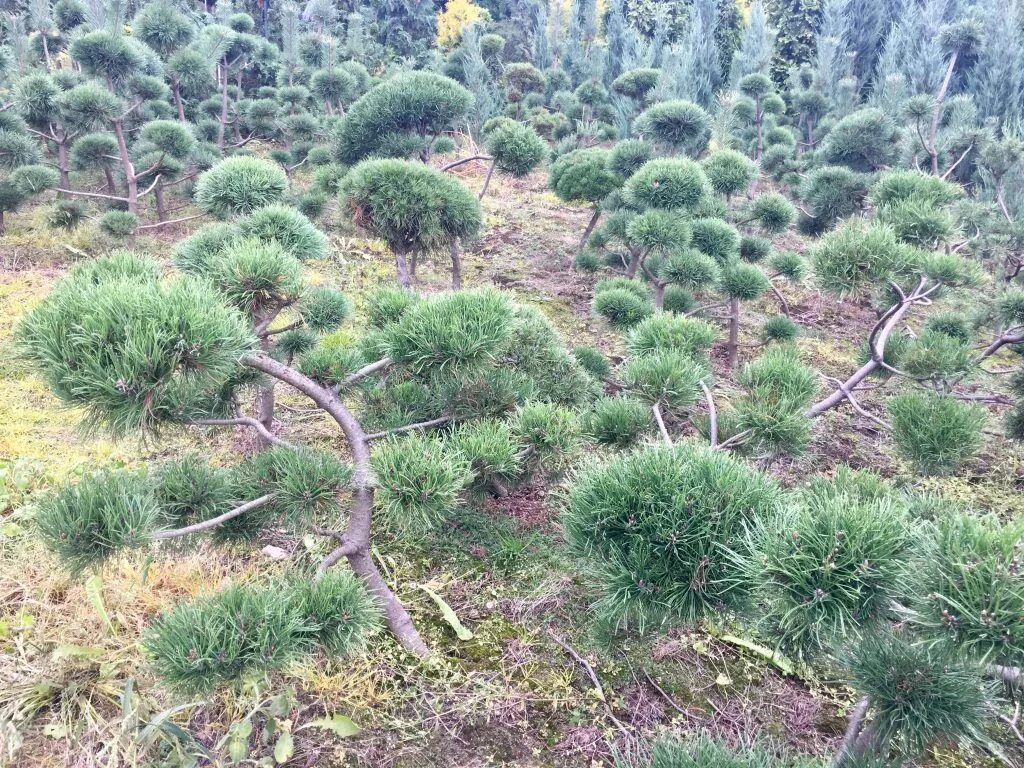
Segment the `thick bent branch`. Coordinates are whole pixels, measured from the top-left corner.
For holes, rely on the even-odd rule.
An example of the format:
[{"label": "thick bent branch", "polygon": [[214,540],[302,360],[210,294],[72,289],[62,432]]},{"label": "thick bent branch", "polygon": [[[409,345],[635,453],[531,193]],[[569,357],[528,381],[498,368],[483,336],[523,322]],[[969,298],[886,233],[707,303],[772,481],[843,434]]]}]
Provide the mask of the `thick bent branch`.
[{"label": "thick bent branch", "polygon": [[153,534],[150,538],[157,540],[161,540],[177,538],[211,529],[269,503],[274,497],[268,494],[241,505],[220,515],[182,528],[159,531]]},{"label": "thick bent branch", "polygon": [[833,768],[841,768],[847,761],[855,756],[857,743],[863,729],[864,720],[870,707],[870,699],[865,696],[856,706],[851,714],[844,737],[833,764]]},{"label": "thick bent branch", "polygon": [[869,344],[872,358],[851,375],[836,391],[810,408],[805,414],[809,418],[816,418],[847,399],[847,392],[853,392],[858,384],[877,369],[884,366],[884,351],[889,336],[906,313],[915,304],[927,300],[927,295],[933,291],[934,287],[926,291],[922,291],[926,281],[922,277],[917,287],[909,296],[902,295],[899,303],[889,308],[876,323],[869,337]]},{"label": "thick bent branch", "polygon": [[[352,497],[344,543],[338,558],[346,557],[354,573],[363,579],[370,594],[378,600],[384,611],[388,627],[405,648],[421,656],[430,656],[430,650],[422,639],[404,607],[385,582],[372,558],[370,550],[371,523],[374,498],[374,490],[370,459],[369,441],[360,423],[333,391],[322,386],[298,371],[283,364],[264,353],[251,353],[242,357],[240,362],[246,366],[258,370],[297,389],[333,418],[343,433],[349,446],[353,468]],[[392,362],[386,358],[362,370],[375,366],[377,371]]]},{"label": "thick bent branch", "polygon": [[713,448],[718,448],[718,436],[717,411],[712,393],[709,387],[701,380],[700,385],[705,397],[708,409],[709,419],[709,430],[710,446]]},{"label": "thick bent branch", "polygon": [[665,424],[661,408],[661,403],[659,399],[652,406],[652,410],[654,415],[662,437],[667,446],[672,446],[673,442]]}]

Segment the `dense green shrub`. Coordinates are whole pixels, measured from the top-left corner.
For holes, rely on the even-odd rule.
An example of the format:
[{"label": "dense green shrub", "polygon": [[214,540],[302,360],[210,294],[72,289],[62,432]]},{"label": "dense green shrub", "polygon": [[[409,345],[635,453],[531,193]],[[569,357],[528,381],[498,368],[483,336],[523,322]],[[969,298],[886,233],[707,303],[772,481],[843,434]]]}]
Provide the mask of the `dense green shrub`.
[{"label": "dense green shrub", "polygon": [[723,604],[731,604],[745,592],[745,585],[738,577],[741,568],[727,556],[727,549],[734,547],[747,524],[773,514],[780,496],[773,482],[724,454],[688,445],[669,447],[646,447],[634,453],[589,466],[578,472],[568,491],[563,516],[569,546],[601,591],[594,608],[598,615],[612,623],[635,624],[640,628],[665,620],[692,621]]},{"label": "dense green shrub", "polygon": [[630,330],[627,339],[627,347],[631,355],[638,356],[665,351],[675,351],[698,358],[710,348],[717,335],[716,328],[704,320],[675,316],[664,313],[659,313],[642,321]]},{"label": "dense green shrub", "polygon": [[769,318],[763,325],[761,331],[761,338],[763,343],[780,342],[789,342],[794,340],[800,335],[800,326],[788,317],[779,315]]},{"label": "dense green shrub", "polygon": [[395,253],[434,249],[460,238],[475,237],[483,221],[477,198],[452,177],[420,163],[393,159],[375,159],[362,162],[351,170],[342,183],[342,207],[356,224],[386,241]]},{"label": "dense green shrub", "polygon": [[624,288],[613,288],[595,293],[592,304],[595,312],[605,318],[613,327],[628,328],[633,326],[653,314],[655,308],[649,297]]},{"label": "dense green shrub", "polygon": [[913,198],[940,206],[948,205],[963,197],[963,189],[958,185],[920,171],[910,170],[891,170],[880,175],[871,190],[871,200],[878,207],[892,205]]},{"label": "dense green shrub", "polygon": [[[452,79],[437,74],[423,71],[411,71],[397,74],[374,87],[353,104],[342,121],[334,138],[333,151],[338,162],[351,165],[369,156],[391,154],[387,145],[398,146],[393,140],[398,135],[412,140],[404,144],[405,148],[425,152],[435,136],[446,130],[467,113],[473,101],[471,93]],[[404,157],[406,153],[400,152],[393,156]]]},{"label": "dense green shrub", "polygon": [[687,101],[676,100],[656,103],[638,116],[634,124],[635,131],[643,137],[667,147],[674,151],[680,151],[695,157],[700,155],[707,146],[710,138],[710,118],[707,112],[697,105]]},{"label": "dense green shrub", "polygon": [[362,648],[368,636],[380,627],[380,610],[357,579],[349,573],[331,572],[316,582],[298,578],[264,585],[233,585],[221,591],[190,602],[181,603],[157,617],[144,635],[143,645],[163,679],[172,685],[190,693],[207,692],[220,683],[237,681],[247,674],[272,670],[317,646],[335,654],[347,654]]},{"label": "dense green shrub", "polygon": [[301,261],[323,257],[326,253],[327,239],[303,214],[290,206],[275,204],[257,209],[239,222],[239,229],[242,236],[255,238],[264,241],[272,241],[277,243],[293,256]]},{"label": "dense green shrub", "polygon": [[853,647],[849,662],[855,687],[870,699],[874,718],[871,723],[872,751],[885,756],[890,748],[899,754],[908,756],[920,754],[933,742],[948,740],[958,742],[983,741],[984,721],[990,716],[988,692],[975,667],[941,648],[915,643],[907,636],[883,633],[869,636]]},{"label": "dense green shrub", "polygon": [[99,226],[102,231],[112,236],[119,238],[127,237],[133,233],[138,225],[138,217],[134,214],[127,211],[111,210],[103,214],[99,221]]},{"label": "dense green shrub", "polygon": [[811,170],[800,182],[799,195],[806,203],[807,214],[801,214],[799,221],[800,228],[805,234],[818,235],[829,229],[839,220],[852,215],[858,210],[868,191],[867,183],[864,176],[847,168],[834,166],[826,166]]},{"label": "dense green shrub", "polygon": [[746,190],[757,176],[757,166],[743,154],[731,149],[721,149],[713,152],[700,162],[712,188],[717,193],[728,197]]},{"label": "dense green shrub", "polygon": [[642,209],[652,208],[673,211],[695,209],[708,193],[709,189],[707,178],[699,164],[684,158],[672,159],[654,159],[641,166],[626,182],[623,188],[624,198],[633,205]]},{"label": "dense green shrub", "polygon": [[757,198],[751,208],[750,215],[768,234],[777,234],[783,232],[791,225],[796,217],[796,210],[786,197],[778,193],[768,193]]},{"label": "dense green shrub", "polygon": [[607,163],[609,170],[624,180],[629,178],[646,163],[654,157],[654,148],[651,143],[638,139],[626,139],[618,142],[611,148]]},{"label": "dense green shrub", "polygon": [[50,550],[58,554],[72,572],[77,573],[102,562],[119,551],[144,544],[160,520],[160,510],[144,477],[130,471],[111,471],[86,475],[77,483],[66,483],[45,498],[40,507],[36,520],[41,537]]},{"label": "dense green shrub", "polygon": [[735,260],[739,256],[741,238],[736,228],[721,219],[713,218],[704,218],[691,221],[691,244],[693,248],[710,257],[720,265],[724,266]]},{"label": "dense green shrub", "polygon": [[557,159],[552,165],[549,172],[549,186],[560,199],[569,202],[586,202],[594,204],[598,203],[619,186],[621,181],[613,172],[608,169],[609,151],[601,148],[591,148],[573,151]]},{"label": "dense green shrub", "polygon": [[274,164],[251,157],[240,156],[224,159],[200,176],[195,189],[195,201],[200,208],[220,218],[249,214],[258,209],[279,202],[288,188],[288,181],[284,172]]},{"label": "dense green shrub", "polygon": [[805,652],[814,653],[855,636],[888,615],[891,600],[899,599],[909,572],[908,567],[914,539],[903,508],[893,496],[866,498],[830,480],[815,481],[796,505],[786,506],[777,520],[767,519],[759,523],[754,544],[756,566],[749,577],[762,584],[769,609],[765,617],[786,644]]},{"label": "dense green shrub", "polygon": [[380,477],[388,478],[387,483],[378,489],[375,499],[385,523],[401,531],[420,531],[436,526],[452,515],[460,503],[460,493],[473,478],[470,461],[459,452],[448,449],[441,441],[427,436],[413,434],[384,442],[375,448],[372,459],[374,471]]},{"label": "dense green shrub", "polygon": [[822,150],[827,162],[846,166],[856,171],[875,171],[892,163],[897,156],[899,133],[889,117],[881,110],[876,108],[863,108],[843,118],[832,127],[824,141]]},{"label": "dense green shrub", "polygon": [[929,474],[943,474],[953,470],[973,456],[981,444],[981,430],[985,420],[985,410],[980,406],[930,392],[914,392],[898,395],[890,400],[888,406],[893,428],[893,438],[899,451],[919,471]]},{"label": "dense green shrub", "polygon": [[892,229],[884,225],[851,218],[839,228],[823,237],[812,249],[811,260],[816,281],[823,289],[836,294],[860,293],[873,288],[906,267],[910,256],[906,248],[898,243]]},{"label": "dense green shrub", "polygon": [[547,153],[547,146],[532,128],[515,123],[489,132],[485,141],[488,151],[494,159],[495,167],[516,177],[523,177],[540,164]]},{"label": "dense green shrub", "polygon": [[645,434],[649,432],[653,425],[653,416],[650,407],[642,401],[631,397],[617,396],[599,398],[582,417],[582,429],[584,434],[601,444],[621,448],[629,447],[634,444]]},{"label": "dense green shrub", "polygon": [[1001,523],[994,515],[981,518],[956,512],[936,518],[930,536],[925,538],[923,551],[918,564],[918,590],[915,602],[914,626],[930,637],[963,650],[986,663],[1017,666],[1024,652],[1024,632],[1018,620],[1024,607],[1024,575],[1019,567],[1019,549],[1023,533],[1018,522]]}]

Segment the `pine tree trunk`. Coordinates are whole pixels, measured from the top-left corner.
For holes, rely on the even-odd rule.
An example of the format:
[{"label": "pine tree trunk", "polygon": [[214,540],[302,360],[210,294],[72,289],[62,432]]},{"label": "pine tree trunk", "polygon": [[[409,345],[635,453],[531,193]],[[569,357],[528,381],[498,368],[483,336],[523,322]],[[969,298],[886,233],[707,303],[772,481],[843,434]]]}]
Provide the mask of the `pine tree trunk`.
[{"label": "pine tree trunk", "polygon": [[596,207],[592,216],[583,234],[578,247],[578,251],[582,252],[586,246],[590,236],[593,232],[597,224],[601,214],[601,207]]},{"label": "pine tree trunk", "polygon": [[762,158],[764,145],[763,136],[763,112],[761,108],[761,97],[757,98],[755,108],[755,117],[757,133],[757,154],[756,159],[759,163]]},{"label": "pine tree trunk", "polygon": [[241,359],[242,364],[261,371],[298,389],[333,418],[344,434],[349,447],[353,469],[351,505],[344,537],[344,554],[353,572],[363,580],[370,594],[376,598],[384,612],[388,627],[405,649],[422,657],[428,656],[432,653],[419,634],[403,605],[387,585],[373,559],[371,551],[371,528],[374,494],[369,441],[360,423],[334,393],[264,353],[246,355]]},{"label": "pine tree trunk", "polygon": [[450,250],[452,265],[452,290],[460,290],[462,287],[462,266],[461,257],[457,243],[454,239],[450,244]]},{"label": "pine tree trunk", "polygon": [[397,251],[395,253],[395,261],[397,280],[401,287],[411,288],[412,283],[408,263],[405,254]]},{"label": "pine tree trunk", "polygon": [[931,168],[934,175],[939,175],[939,160],[936,142],[943,104],[951,82],[958,56],[958,52],[954,51],[951,56],[944,79],[936,96],[930,129],[927,150],[931,160]]},{"label": "pine tree trunk", "polygon": [[116,194],[116,183],[114,179],[113,174],[110,168],[106,166],[104,166],[103,170],[105,178],[107,190],[112,194]]},{"label": "pine tree trunk", "polygon": [[177,111],[179,122],[187,122],[180,90],[180,84],[176,81],[172,81],[172,91]]},{"label": "pine tree trunk", "polygon": [[165,200],[164,195],[163,184],[161,180],[158,180],[154,188],[154,197],[158,220],[158,222],[163,222],[167,220]]},{"label": "pine tree trunk", "polygon": [[[71,189],[69,167],[69,162],[67,140],[66,133],[61,139],[57,141],[57,163],[60,181],[60,185],[62,189]],[[58,193],[57,196],[61,198],[65,197],[65,193]]]},{"label": "pine tree trunk", "polygon": [[626,267],[625,276],[628,278],[634,278],[639,268],[641,256],[641,251],[634,247],[629,247],[630,256],[630,260]]},{"label": "pine tree trunk", "polygon": [[490,183],[497,160],[493,159],[486,174],[483,186],[477,198],[482,200],[486,193]]},{"label": "pine tree trunk", "polygon": [[228,76],[226,64],[220,64],[221,74],[221,109],[219,119],[219,124],[217,138],[217,147],[223,149],[224,145],[227,120],[228,102]]},{"label": "pine tree trunk", "polygon": [[734,369],[736,365],[738,356],[738,337],[740,317],[740,300],[736,298],[731,298],[729,304],[730,313],[729,318],[729,336],[727,352],[728,354],[728,365],[730,369]]},{"label": "pine tree trunk", "polygon": [[122,118],[117,118],[111,121],[119,150],[119,154],[125,174],[127,190],[127,206],[130,213],[137,214],[138,208],[138,180],[135,174],[135,170],[130,158],[124,134]]},{"label": "pine tree trunk", "polygon": [[659,281],[657,281],[652,283],[654,298],[654,303],[657,309],[662,310],[664,306],[664,299],[666,287],[666,283]]}]

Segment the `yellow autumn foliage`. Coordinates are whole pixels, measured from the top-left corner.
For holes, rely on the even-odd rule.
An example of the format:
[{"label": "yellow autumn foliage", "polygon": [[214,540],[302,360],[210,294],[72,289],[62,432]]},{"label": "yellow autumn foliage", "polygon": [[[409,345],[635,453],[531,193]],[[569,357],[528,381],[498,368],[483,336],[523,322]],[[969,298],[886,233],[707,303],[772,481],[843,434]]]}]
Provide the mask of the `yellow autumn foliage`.
[{"label": "yellow autumn foliage", "polygon": [[442,48],[452,48],[458,43],[465,28],[476,21],[487,21],[490,17],[488,11],[476,5],[470,0],[448,0],[444,10],[437,15],[437,45]]}]

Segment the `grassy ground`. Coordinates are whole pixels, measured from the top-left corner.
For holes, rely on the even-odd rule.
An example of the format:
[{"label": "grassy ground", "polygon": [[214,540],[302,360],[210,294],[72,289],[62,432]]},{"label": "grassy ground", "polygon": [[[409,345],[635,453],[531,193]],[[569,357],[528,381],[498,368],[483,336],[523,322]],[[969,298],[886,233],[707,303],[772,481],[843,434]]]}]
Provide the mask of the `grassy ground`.
[{"label": "grassy ground", "polygon": [[[586,621],[588,596],[561,551],[554,478],[500,500],[471,499],[451,528],[416,542],[377,536],[380,567],[437,654],[427,662],[415,660],[382,634],[363,658],[313,658],[205,701],[186,701],[156,683],[140,650],[139,637],[149,620],[166,605],[280,569],[314,564],[324,552],[324,543],[274,530],[254,544],[123,557],[94,577],[69,577],[31,534],[32,502],[45,487],[96,465],[135,466],[193,449],[226,463],[252,448],[247,436],[197,431],[156,444],[116,443],[78,433],[76,413],[61,409],[42,383],[12,359],[13,323],[41,297],[72,261],[113,247],[87,224],[69,238],[46,231],[40,210],[11,215],[0,287],[0,762],[19,766],[184,765],[181,726],[224,765],[247,717],[255,724],[246,746],[249,760],[274,764],[271,723],[294,734],[293,766],[509,766],[528,767],[608,765],[616,754],[627,754],[658,728],[709,729],[735,741],[754,734],[773,737],[801,754],[828,756],[841,735],[851,693],[826,678],[784,676],[775,666],[718,638],[745,629],[724,619],[721,624],[608,643]],[[466,286],[495,284],[543,310],[571,344],[594,344],[615,358],[622,344],[589,310],[593,280],[567,268],[590,211],[565,207],[546,191],[540,174],[516,182],[496,175],[487,198],[485,235],[465,255]],[[845,463],[878,471],[900,485],[914,485],[991,507],[1008,518],[1023,513],[1021,451],[1000,438],[994,417],[988,444],[966,474],[925,482],[908,472],[870,421],[842,408],[822,418],[806,454],[763,466],[790,485]],[[830,376],[855,368],[857,347],[875,318],[869,308],[838,303],[806,288],[784,287],[796,317],[808,329],[799,343],[809,362]],[[354,236],[328,217],[332,255],[311,266],[310,278],[347,291],[359,312],[368,289],[392,281],[393,268],[381,245]],[[336,433],[297,396],[282,391],[282,435],[342,449]],[[757,356],[756,329],[777,308],[767,301],[747,311],[741,358]],[[420,290],[444,290],[449,279],[445,260],[419,266]],[[163,259],[184,229],[130,244]],[[460,641],[430,594],[440,595],[474,636]],[[344,737],[316,722],[335,715],[351,718],[360,732]],[[722,405],[732,391],[720,348],[713,351]],[[956,755],[935,753],[929,765],[968,765]],[[462,167],[465,183],[479,186],[484,168]],[[287,554],[280,562],[261,551],[270,544]],[[864,397],[865,408],[881,413],[878,398]],[[804,245],[789,235],[783,246],[800,250]]]}]

